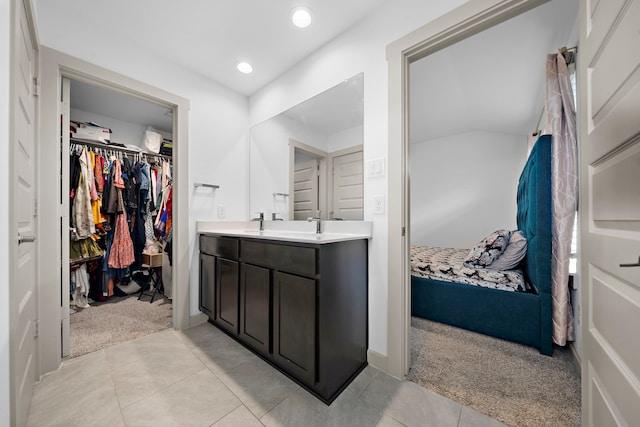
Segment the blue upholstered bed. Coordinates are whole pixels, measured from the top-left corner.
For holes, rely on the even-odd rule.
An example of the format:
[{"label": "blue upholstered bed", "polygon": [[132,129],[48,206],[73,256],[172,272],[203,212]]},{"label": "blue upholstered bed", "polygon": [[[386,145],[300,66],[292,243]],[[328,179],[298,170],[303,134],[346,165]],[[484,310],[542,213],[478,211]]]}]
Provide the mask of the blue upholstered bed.
[{"label": "blue upholstered bed", "polygon": [[520,267],[533,289],[529,292],[510,292],[502,290],[426,278],[411,275],[411,293],[412,315],[432,320],[538,348],[541,354],[552,355],[551,243],[551,135],[543,135],[536,142],[520,176],[517,194],[517,226],[527,239],[527,253]]}]

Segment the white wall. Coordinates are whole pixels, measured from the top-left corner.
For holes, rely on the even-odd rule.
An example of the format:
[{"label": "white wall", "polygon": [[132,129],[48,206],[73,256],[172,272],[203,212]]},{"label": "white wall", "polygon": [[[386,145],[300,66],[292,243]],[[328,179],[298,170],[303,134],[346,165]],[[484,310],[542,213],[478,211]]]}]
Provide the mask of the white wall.
[{"label": "white wall", "polygon": [[[0,235],[9,237],[9,208],[10,204],[9,171],[10,162],[9,157],[9,110],[10,76],[10,41],[11,37],[10,0],[0,0],[0,93],[6,94],[1,97],[0,106]],[[0,379],[0,426],[9,426],[10,420],[10,385],[8,380],[10,371],[9,351],[10,335],[9,308],[9,239],[5,237],[0,240],[0,283],[4,284],[0,288]]]},{"label": "white wall", "polygon": [[282,197],[273,198],[273,193],[289,193],[293,198],[293,191],[289,189],[289,140],[293,139],[323,151],[327,151],[327,136],[309,129],[304,124],[283,115],[279,115],[251,128],[250,145],[250,215],[255,218],[257,212],[264,212],[265,218],[270,219],[273,211],[279,213],[279,218],[288,219],[288,206]]},{"label": "white wall", "polygon": [[[111,138],[111,142],[121,143],[127,145],[133,145],[141,148],[146,151],[150,151],[145,148],[143,143],[144,133],[147,129],[147,125],[129,122],[98,114],[74,108],[70,108],[70,117],[72,121],[86,122],[91,121],[112,130]],[[168,139],[172,139],[172,135],[163,131],[155,130]]]},{"label": "white wall", "polygon": [[[386,2],[379,9],[356,26],[330,42],[250,98],[250,124],[259,123],[359,73],[364,71],[364,160],[386,158],[388,145],[387,68],[385,49],[388,44],[426,23],[463,4],[466,0],[435,0],[427,2],[420,0],[396,0]],[[383,215],[373,216],[372,197],[387,194],[387,178],[365,179],[364,197],[365,205],[365,220],[373,221],[373,237],[369,249],[369,348],[383,356],[387,356],[387,309],[388,277],[387,240],[388,233],[387,218]]]},{"label": "white wall", "polygon": [[327,144],[329,153],[352,147],[356,145],[361,145],[363,142],[363,126],[357,126],[329,135],[328,137]]},{"label": "white wall", "polygon": [[471,248],[487,235],[498,229],[516,229],[516,195],[518,180],[526,158],[526,135],[509,135],[478,131],[444,137],[410,145],[410,168],[411,244],[459,248]]}]

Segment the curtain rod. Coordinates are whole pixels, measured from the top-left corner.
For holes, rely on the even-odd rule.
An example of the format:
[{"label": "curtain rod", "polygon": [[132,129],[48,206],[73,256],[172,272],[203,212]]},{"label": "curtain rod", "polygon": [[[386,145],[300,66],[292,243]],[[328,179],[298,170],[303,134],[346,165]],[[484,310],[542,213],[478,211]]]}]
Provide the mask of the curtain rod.
[{"label": "curtain rod", "polygon": [[562,47],[558,49],[561,54],[562,54],[568,51],[576,51],[577,53],[577,46],[570,47],[568,48],[565,46]]},{"label": "curtain rod", "polygon": [[[564,46],[560,48],[559,47],[558,52],[564,56],[567,63],[567,65],[574,62],[573,52],[577,53],[578,47],[576,46],[568,47]],[[541,132],[540,127],[545,110],[545,106],[543,105],[537,122],[536,127],[532,135],[533,136]],[[566,53],[570,52],[571,54],[568,59]]]},{"label": "curtain rod", "polygon": [[575,55],[577,52],[577,46],[566,48],[568,47],[562,47],[558,49],[559,52],[565,59],[566,64],[569,65],[575,62]]}]

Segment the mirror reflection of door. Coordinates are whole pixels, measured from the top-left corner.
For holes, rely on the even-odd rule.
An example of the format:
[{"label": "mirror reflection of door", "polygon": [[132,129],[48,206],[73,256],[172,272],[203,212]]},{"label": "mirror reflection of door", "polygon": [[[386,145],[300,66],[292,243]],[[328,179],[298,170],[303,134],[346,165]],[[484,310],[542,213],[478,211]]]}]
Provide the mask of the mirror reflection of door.
[{"label": "mirror reflection of door", "polygon": [[363,216],[363,154],[361,146],[354,152],[349,152],[343,153],[333,156],[332,194],[332,204],[329,218],[339,220],[362,220]]},{"label": "mirror reflection of door", "polygon": [[310,217],[315,217],[319,208],[319,171],[320,159],[305,153],[299,150],[295,150],[294,175],[294,180],[293,203],[294,207],[293,220],[305,220]]}]

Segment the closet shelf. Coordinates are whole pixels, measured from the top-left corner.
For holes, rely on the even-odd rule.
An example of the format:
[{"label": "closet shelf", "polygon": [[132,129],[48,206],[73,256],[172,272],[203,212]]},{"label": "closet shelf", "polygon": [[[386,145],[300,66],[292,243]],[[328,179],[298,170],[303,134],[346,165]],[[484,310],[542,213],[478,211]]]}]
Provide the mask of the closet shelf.
[{"label": "closet shelf", "polygon": [[70,138],[70,143],[80,144],[88,146],[100,148],[108,150],[113,150],[131,154],[162,158],[164,159],[171,160],[173,156],[156,153],[151,152],[141,151],[107,143],[104,143],[96,141],[78,138]]}]

